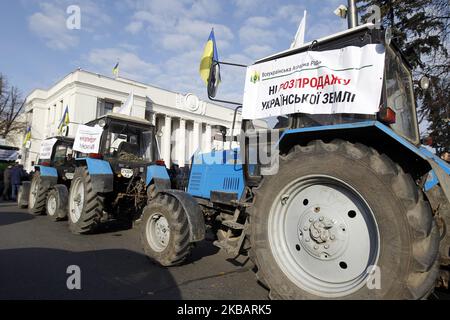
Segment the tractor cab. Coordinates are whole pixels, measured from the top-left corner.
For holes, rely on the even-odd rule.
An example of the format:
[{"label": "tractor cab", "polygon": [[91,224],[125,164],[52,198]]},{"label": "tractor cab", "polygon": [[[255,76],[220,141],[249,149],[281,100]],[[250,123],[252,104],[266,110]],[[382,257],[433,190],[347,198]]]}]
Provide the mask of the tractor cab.
[{"label": "tractor cab", "polygon": [[116,174],[120,174],[122,169],[138,169],[143,174],[146,165],[154,164],[160,159],[159,154],[159,150],[155,136],[155,127],[149,122],[143,119],[119,114],[109,114],[88,123],[87,126],[101,126],[103,129],[99,146],[99,150],[97,154],[89,154],[89,157],[102,159],[110,163],[111,167]]},{"label": "tractor cab", "polygon": [[[338,138],[365,143],[385,152],[389,150],[393,158],[398,162],[406,165],[412,166],[417,178],[429,171],[430,167],[416,155],[410,154],[416,160],[412,162],[407,160],[396,152],[397,144],[390,138],[399,139],[415,147],[420,146],[420,138],[411,68],[404,56],[392,40],[390,31],[375,28],[373,24],[366,24],[306,44],[301,47],[285,51],[256,61],[253,67],[265,63],[272,63],[276,64],[278,60],[312,52],[329,52],[336,53],[349,47],[361,48],[375,44],[377,52],[384,53],[384,58],[381,75],[382,79],[380,94],[376,95],[378,101],[376,110],[371,114],[363,112],[359,113],[359,108],[364,109],[364,103],[355,107],[356,112],[341,113],[332,111],[325,113],[316,112],[311,109],[311,113],[295,112],[278,115],[273,130],[256,130],[251,119],[242,121],[241,154],[242,158],[246,159],[244,167],[245,176],[249,184],[257,185],[262,178],[261,169],[273,167],[275,159],[271,159],[262,164],[259,158],[252,162],[255,154],[262,155],[278,154],[274,149],[279,149],[282,154],[287,152],[296,144],[307,144],[311,141],[318,138],[328,141]],[[316,96],[323,102],[328,101],[335,104],[349,102],[355,96],[350,93],[351,89],[341,89],[345,79],[339,79],[341,72],[338,68],[331,70],[325,65],[321,65],[325,71],[320,71],[321,75],[330,75],[330,82],[336,92],[324,93],[317,89]],[[392,137],[379,136],[379,130],[389,132]],[[356,86],[352,94],[361,95]],[[428,79],[424,77],[420,82],[426,84]],[[359,62],[356,57],[355,67]],[[299,71],[298,80],[302,77]],[[333,78],[338,80],[333,84]]]},{"label": "tractor cab", "polygon": [[73,176],[75,168],[75,162],[73,148],[74,139],[67,137],[58,136],[50,138],[44,140],[41,149],[41,153],[37,165],[39,171],[41,166],[55,168],[61,181],[60,182],[66,181],[70,181]]},{"label": "tractor cab", "polygon": [[66,218],[67,213],[65,205],[67,200],[67,191],[74,176],[76,165],[73,149],[74,139],[62,136],[54,136],[46,139],[42,141],[38,161],[31,182],[25,181],[19,189],[18,206],[24,208],[28,207],[30,213],[34,215],[39,215],[45,213],[54,221],[62,220]]}]

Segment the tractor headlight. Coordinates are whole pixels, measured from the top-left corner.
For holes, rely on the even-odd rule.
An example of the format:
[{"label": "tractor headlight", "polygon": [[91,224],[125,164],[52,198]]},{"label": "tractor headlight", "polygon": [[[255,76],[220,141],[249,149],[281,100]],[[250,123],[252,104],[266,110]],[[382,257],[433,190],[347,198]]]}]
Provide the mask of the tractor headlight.
[{"label": "tractor headlight", "polygon": [[133,171],[132,169],[122,168],[121,171],[121,175],[125,178],[131,178],[133,175]]}]

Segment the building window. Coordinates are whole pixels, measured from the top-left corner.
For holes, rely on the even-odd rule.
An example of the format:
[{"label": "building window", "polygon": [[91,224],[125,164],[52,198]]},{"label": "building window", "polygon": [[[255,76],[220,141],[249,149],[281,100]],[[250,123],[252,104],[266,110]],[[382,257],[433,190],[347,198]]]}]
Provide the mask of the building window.
[{"label": "building window", "polygon": [[102,100],[103,99],[98,99],[97,106],[97,117],[100,117],[113,112],[114,108],[114,102]]}]

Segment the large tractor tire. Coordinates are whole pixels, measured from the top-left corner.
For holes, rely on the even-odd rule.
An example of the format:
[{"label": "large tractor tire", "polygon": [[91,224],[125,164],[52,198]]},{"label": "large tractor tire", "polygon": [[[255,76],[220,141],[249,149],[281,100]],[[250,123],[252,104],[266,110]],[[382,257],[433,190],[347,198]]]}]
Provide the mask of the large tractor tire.
[{"label": "large tractor tire", "polygon": [[36,216],[41,215],[45,213],[45,208],[48,190],[48,187],[44,186],[43,181],[42,183],[42,178],[39,171],[36,171],[33,176],[31,183],[29,196],[28,205],[29,213]]},{"label": "large tractor tire", "polygon": [[86,167],[80,167],[75,170],[69,193],[68,214],[69,229],[73,234],[88,234],[93,232],[99,224],[104,211],[104,196],[95,192],[94,192],[91,179],[88,171]]},{"label": "large tractor tire", "polygon": [[439,270],[438,254],[439,246],[439,233],[429,205],[411,177],[387,157],[364,145],[336,140],[330,143],[315,141],[304,147],[297,146],[286,156],[281,157],[278,175],[264,177],[262,184],[255,191],[255,202],[250,214],[252,251],[251,256],[257,267],[257,277],[270,291],[270,298],[278,299],[424,299],[433,291]]},{"label": "large tractor tire", "polygon": [[189,239],[190,235],[189,226],[187,215],[178,199],[169,195],[162,194],[158,194],[143,210],[141,225],[141,241],[145,254],[153,261],[163,266],[172,266],[181,264],[190,254],[192,246]]},{"label": "large tractor tire", "polygon": [[19,208],[24,209],[28,207],[28,203],[29,197],[30,192],[31,182],[27,181],[23,182],[22,181],[22,185],[19,188],[17,198],[17,203]]},{"label": "large tractor tire", "polygon": [[51,220],[56,222],[61,221],[67,218],[68,204],[68,191],[66,185],[55,185],[48,193],[47,199],[46,210],[48,216]]}]

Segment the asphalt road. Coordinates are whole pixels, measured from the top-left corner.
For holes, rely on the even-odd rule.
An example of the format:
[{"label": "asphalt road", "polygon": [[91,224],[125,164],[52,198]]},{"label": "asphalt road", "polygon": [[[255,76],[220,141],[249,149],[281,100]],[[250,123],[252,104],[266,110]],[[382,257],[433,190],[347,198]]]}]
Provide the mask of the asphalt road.
[{"label": "asphalt road", "polygon": [[[139,241],[139,235],[136,229],[124,230],[121,226],[113,225],[94,235],[84,236],[73,235],[68,231],[67,222],[53,222],[45,216],[34,217],[24,210],[18,209],[14,203],[0,203],[0,299],[216,299],[220,300],[239,299],[267,299],[267,291],[256,282],[251,263],[244,260],[234,261],[214,247],[211,242],[204,241],[195,248],[192,256],[184,266],[169,268],[162,268],[151,263],[142,253]],[[79,266],[81,271],[81,290],[68,290],[66,283],[69,276],[66,269],[71,265]]]},{"label": "asphalt road", "polygon": [[[241,258],[237,261],[230,260],[228,256],[214,247],[211,242],[204,241],[195,248],[191,257],[184,266],[170,268],[163,268],[153,264],[142,253],[137,229],[126,229],[119,225],[109,225],[95,235],[81,236],[71,234],[68,230],[66,222],[53,222],[45,216],[34,217],[10,202],[0,203],[0,300],[9,299],[173,299],[253,300],[267,299],[267,291],[256,282],[251,263]],[[67,268],[72,265],[78,266],[81,271],[81,290],[67,290]],[[429,298],[449,300],[450,296],[449,292],[436,292]]]}]

